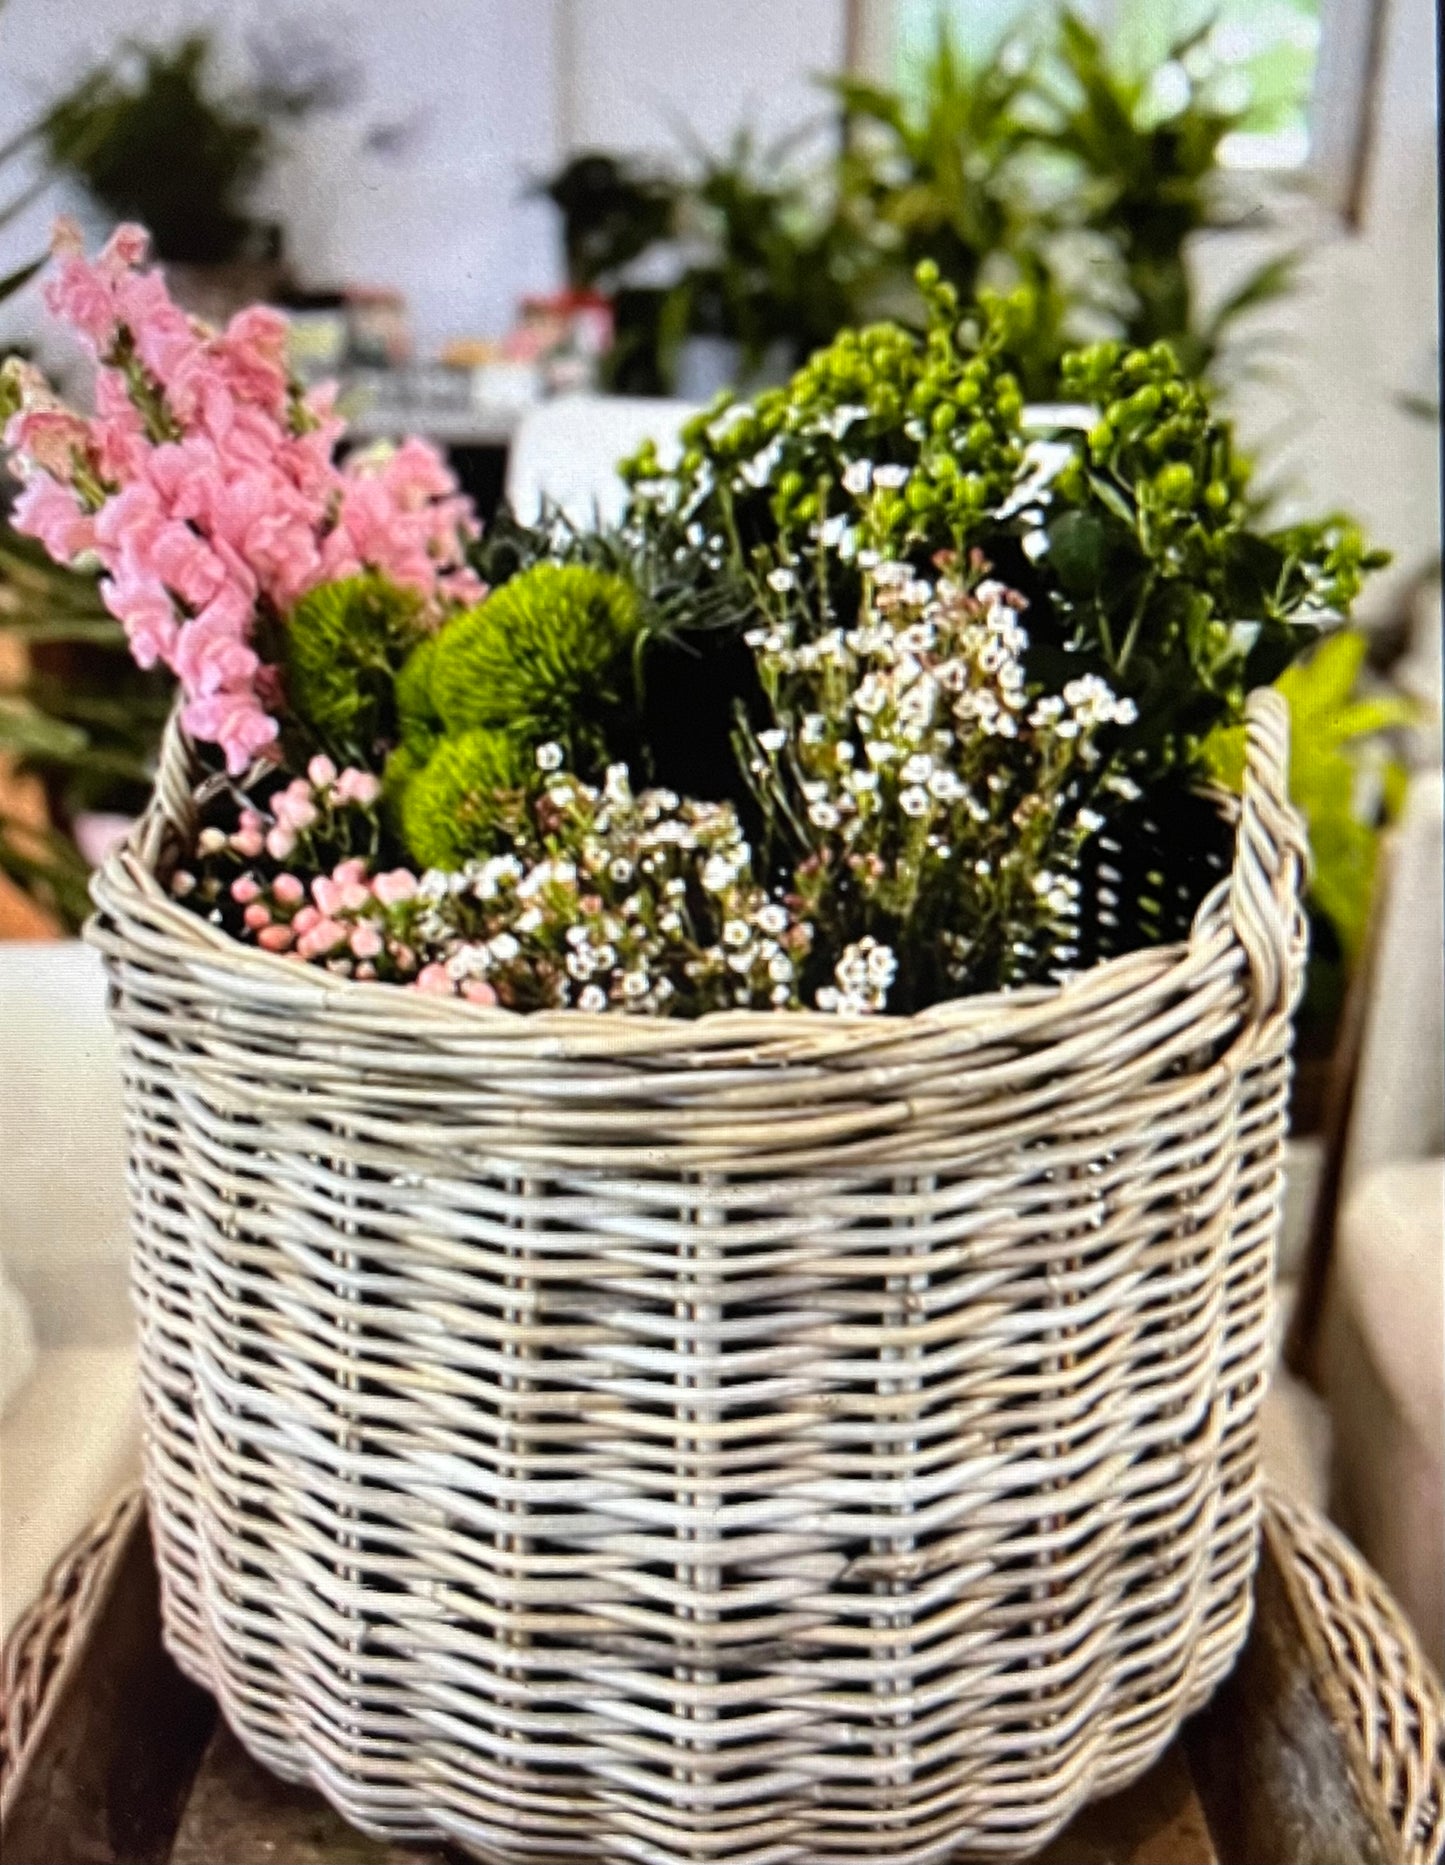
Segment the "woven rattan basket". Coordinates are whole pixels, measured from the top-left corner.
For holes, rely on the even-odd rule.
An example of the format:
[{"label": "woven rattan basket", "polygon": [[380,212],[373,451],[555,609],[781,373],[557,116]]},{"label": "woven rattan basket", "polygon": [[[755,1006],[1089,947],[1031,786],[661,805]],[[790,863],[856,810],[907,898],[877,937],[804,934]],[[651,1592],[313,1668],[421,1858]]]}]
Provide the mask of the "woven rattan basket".
[{"label": "woven rattan basket", "polygon": [[1285,716],[1277,697],[1255,696],[1233,867],[1202,903],[1188,940],[1108,960],[1067,985],[950,1003],[909,1019],[727,1013],[688,1023],[562,1013],[524,1017],[338,978],[242,947],[169,900],[160,882],[188,830],[192,772],[180,737],[168,739],[152,812],[95,884],[128,1104],[149,1491],[170,1646],[256,1755],[284,1776],[309,1779],[368,1831],[453,1837],[487,1860],[912,1862],[1032,1849],[1081,1802],[1142,1770],[1228,1667],[1247,1625],[1258,1516],[1257,1412],[1264,1382],[1292,1007],[1302,955],[1300,829],[1284,798]]}]

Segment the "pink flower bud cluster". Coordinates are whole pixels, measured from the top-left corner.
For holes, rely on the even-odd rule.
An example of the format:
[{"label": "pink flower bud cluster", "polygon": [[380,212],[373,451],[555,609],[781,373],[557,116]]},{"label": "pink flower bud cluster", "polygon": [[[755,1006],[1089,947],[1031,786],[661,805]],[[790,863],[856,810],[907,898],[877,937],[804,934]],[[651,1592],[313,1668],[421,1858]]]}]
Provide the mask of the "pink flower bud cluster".
[{"label": "pink flower bud cluster", "polygon": [[106,571],[100,590],[142,667],[161,662],[176,672],[185,697],[184,724],[196,739],[221,745],[234,775],[275,742],[274,693],[250,640],[258,610],[282,617],[311,587],[370,569],[438,604],[476,600],[482,588],[464,562],[465,544],[477,531],[474,513],[435,451],[419,440],[337,466],[333,454],[343,429],[330,386],[300,394],[285,368],[286,319],[261,305],[239,312],[219,334],[185,315],[170,299],[160,272],[141,270],[148,238],[139,227],[120,227],[94,262],[85,257],[75,231],[62,222],[55,237],[59,268],[45,289],[49,308],[79,333],[98,360],[94,415],[87,420],[58,405],[31,372],[10,371],[23,403],[4,433],[24,483],[13,521],[64,564],[93,552]]},{"label": "pink flower bud cluster", "polygon": [[[337,862],[329,873],[309,877],[286,868],[266,878],[249,867],[231,881],[226,892],[232,910],[241,908],[240,933],[268,952],[324,966],[330,972],[362,981],[382,980],[403,984],[427,994],[462,995],[472,1002],[491,1005],[499,1001],[494,987],[482,978],[454,976],[446,965],[420,956],[412,924],[425,909],[417,875],[405,867],[373,873],[366,859],[356,856]],[[284,832],[277,823],[268,831],[255,812],[244,812],[239,830],[224,840],[224,848],[244,858],[272,852],[274,836]],[[195,892],[195,876],[183,871],[173,878],[173,891],[183,897]]]},{"label": "pink flower bud cluster", "polygon": [[[350,767],[339,770],[330,758],[320,753],[310,760],[305,774],[272,791],[264,810],[246,803],[231,831],[212,825],[202,829],[196,843],[199,872],[181,868],[172,876],[172,892],[271,953],[283,954],[359,980],[383,979],[491,1005],[498,1001],[494,988],[480,978],[455,978],[444,964],[428,961],[419,932],[432,915],[428,886],[404,866],[375,873],[367,856],[351,854],[334,861],[336,846],[375,846],[380,782],[372,773]],[[316,872],[325,860],[330,871]]]},{"label": "pink flower bud cluster", "polygon": [[[265,812],[249,804],[241,809],[237,828],[230,832],[211,825],[201,831],[195,847],[204,861],[226,856],[248,864],[266,858],[278,863],[314,856],[319,845],[333,843],[347,832],[349,818],[360,812],[362,832],[374,842],[375,808],[382,786],[371,772],[351,767],[338,771],[331,758],[319,753],[311,759],[306,772],[272,794]],[[195,876],[183,872],[176,877],[176,892],[185,895],[195,891]]]}]

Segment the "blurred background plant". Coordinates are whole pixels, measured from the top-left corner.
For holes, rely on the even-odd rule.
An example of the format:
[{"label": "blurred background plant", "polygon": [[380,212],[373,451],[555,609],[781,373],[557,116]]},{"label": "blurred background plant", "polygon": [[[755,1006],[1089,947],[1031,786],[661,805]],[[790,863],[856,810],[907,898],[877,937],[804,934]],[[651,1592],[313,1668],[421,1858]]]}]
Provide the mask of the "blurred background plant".
[{"label": "blurred background plant", "polygon": [[32,541],[20,538],[7,524],[0,534],[0,749],[9,781],[0,798],[0,872],[68,930],[76,930],[89,911],[87,877],[107,828],[140,812],[148,793],[159,738],[171,700],[171,683],[164,671],[141,672],[132,661],[121,626],[103,609],[94,578],[59,568]]},{"label": "blurred background plant", "polygon": [[[1420,719],[1420,707],[1368,672],[1369,637],[1358,628],[1343,628],[1325,637],[1311,653],[1284,670],[1275,683],[1291,708],[1289,792],[1305,823],[1312,855],[1307,903],[1311,932],[1306,992],[1297,1017],[1301,1062],[1317,1061],[1330,1052],[1350,977],[1363,958],[1368,938],[1383,836],[1402,806],[1409,772],[1397,754],[1398,735]],[[1220,781],[1237,789],[1243,774],[1243,736],[1236,728],[1214,734],[1205,747],[1207,760]]]},{"label": "blurred background plant", "polygon": [[1229,140],[1268,129],[1286,87],[1266,69],[1258,84],[1220,57],[1212,21],[1157,46],[1123,30],[1113,44],[1071,11],[1045,9],[989,49],[965,53],[942,15],[904,85],[840,76],[822,80],[836,116],[825,155],[799,137],[763,148],[744,130],[723,155],[693,146],[689,160],[658,169],[596,150],[574,157],[542,190],[559,208],[571,282],[613,295],[619,328],[612,384],[637,392],[686,392],[684,348],[691,337],[732,343],[735,385],[781,375],[845,326],[883,315],[920,316],[912,273],[927,258],[967,297],[981,285],[1031,288],[1034,315],[1017,357],[1028,394],[1051,395],[1058,358],[1069,344],[1111,334],[1137,345],[1167,339],[1189,368],[1212,370],[1246,318],[1289,289],[1299,254],[1276,250],[1251,266],[1217,303],[1202,303],[1190,264],[1198,235],[1268,224],[1257,197],[1245,201],[1221,154]]},{"label": "blurred background plant", "polygon": [[217,265],[245,258],[276,257],[281,229],[255,217],[254,200],[258,184],[281,148],[285,128],[318,109],[334,107],[348,92],[353,79],[337,55],[292,27],[276,42],[254,42],[252,79],[242,86],[223,91],[218,82],[211,34],[199,30],[166,45],[130,42],[81,80],[38,124],[52,174],[73,178],[110,221],[135,220],[148,227],[158,259],[191,265]]}]

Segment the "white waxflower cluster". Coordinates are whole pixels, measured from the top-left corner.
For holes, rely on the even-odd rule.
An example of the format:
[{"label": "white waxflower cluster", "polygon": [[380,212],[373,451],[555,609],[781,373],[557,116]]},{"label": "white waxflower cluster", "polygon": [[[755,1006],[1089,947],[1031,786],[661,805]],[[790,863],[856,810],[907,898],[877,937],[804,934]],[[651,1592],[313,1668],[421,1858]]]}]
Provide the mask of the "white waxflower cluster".
[{"label": "white waxflower cluster", "polygon": [[820,987],[816,994],[816,1006],[820,1010],[837,1014],[865,1014],[883,1011],[887,1006],[888,994],[897,974],[897,958],[891,947],[868,936],[847,946],[835,967],[835,985]]},{"label": "white waxflower cluster", "polygon": [[[799,853],[795,888],[825,947],[845,952],[834,985],[818,993],[819,1008],[871,1008],[880,990],[877,971],[862,985],[858,954],[867,938],[883,953],[936,953],[948,995],[1059,974],[1078,953],[1076,932],[1082,889],[1075,872],[1080,849],[1101,818],[1093,803],[1109,767],[1098,741],[1103,730],[1132,723],[1136,708],[1094,673],[1082,674],[1053,694],[1029,681],[1024,599],[987,574],[985,565],[942,558],[933,577],[899,561],[876,564],[857,623],[810,629],[811,618],[786,600],[747,636],[778,722],[747,743],[749,767],[773,837],[791,841]],[[899,983],[896,959],[881,996]]]},{"label": "white waxflower cluster", "polygon": [[686,801],[664,788],[634,794],[625,764],[612,765],[599,787],[559,769],[547,746],[537,756],[545,781],[533,809],[539,847],[501,854],[453,873],[430,871],[421,878],[414,901],[403,904],[406,935],[459,993],[516,1008],[620,1009],[641,1014],[696,1014],[729,1007],[780,1008],[799,1004],[799,969],[811,946],[811,928],[753,880],[751,850],[730,804]]}]

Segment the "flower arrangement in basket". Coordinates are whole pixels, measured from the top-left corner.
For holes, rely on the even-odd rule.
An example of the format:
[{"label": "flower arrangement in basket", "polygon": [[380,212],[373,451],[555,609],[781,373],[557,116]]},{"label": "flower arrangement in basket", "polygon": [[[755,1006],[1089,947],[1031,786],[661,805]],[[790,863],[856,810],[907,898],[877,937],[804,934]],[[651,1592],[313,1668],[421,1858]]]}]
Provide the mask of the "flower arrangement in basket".
[{"label": "flower arrangement in basket", "polygon": [[964,305],[925,268],[928,326],[846,332],[783,388],[699,414],[673,464],[644,448],[617,529],[476,524],[439,460],[419,442],[337,463],[333,405],[287,380],[282,319],[256,309],[213,334],[174,310],[127,228],[92,263],[67,242],[50,299],[97,353],[96,414],[72,415],[22,371],[7,437],[26,480],[15,519],[64,561],[92,553],[138,659],[174,668],[183,694],[148,817],[95,883],[130,1098],[148,1471],[172,1647],[263,1760],[316,1783],[370,1830],[452,1835],[483,1856],[916,1860],[1025,1849],[1146,1763],[1226,1667],[1246,1622],[1290,1010],[1300,965],[1299,832],[1284,795],[1280,706],[1251,701],[1241,800],[1201,787],[1209,742],[1354,593],[1372,556],[1341,520],[1263,531],[1229,429],[1168,350],[1099,345],[1065,360],[1061,390],[1085,414],[1030,421],[1008,361],[1020,303]]}]

